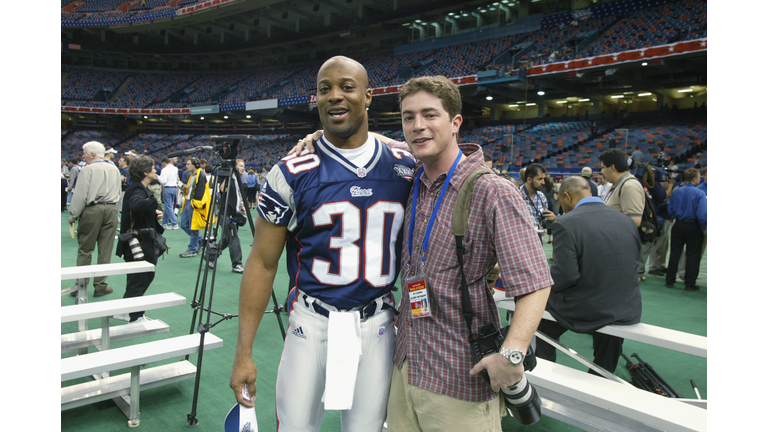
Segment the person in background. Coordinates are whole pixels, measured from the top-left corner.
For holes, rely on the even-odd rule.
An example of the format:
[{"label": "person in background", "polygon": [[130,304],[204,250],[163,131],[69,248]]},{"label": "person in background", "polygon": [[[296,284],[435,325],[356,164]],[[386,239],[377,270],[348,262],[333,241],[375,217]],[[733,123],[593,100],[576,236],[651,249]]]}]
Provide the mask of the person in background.
[{"label": "person in background", "polygon": [[259,180],[257,175],[254,169],[249,169],[248,171],[246,187],[247,187],[247,200],[249,205],[249,209],[255,209],[257,204],[256,202],[256,198],[259,187]]},{"label": "person in background", "polygon": [[[132,181],[126,190],[123,200],[122,217],[120,223],[120,235],[131,232],[136,233],[134,237],[140,246],[141,256],[136,256],[137,252],[130,247],[130,240],[119,240],[116,254],[127,262],[144,260],[152,264],[157,264],[157,253],[153,235],[148,230],[161,234],[165,231],[159,222],[163,218],[163,213],[158,207],[158,200],[148,188],[151,182],[157,178],[154,161],[149,156],[141,155],[132,159],[129,169],[129,174]],[[123,298],[142,297],[149,287],[157,272],[151,271],[126,275],[126,290]],[[126,314],[119,314],[112,317],[116,319],[131,322],[148,320],[143,311],[137,311]]]},{"label": "person in background", "polygon": [[[110,264],[118,220],[116,204],[120,197],[120,174],[114,164],[104,159],[105,151],[104,145],[95,141],[90,141],[83,145],[83,159],[87,164],[77,176],[77,182],[69,209],[70,213],[69,223],[78,222],[77,233],[78,245],[77,266],[83,266],[92,265],[92,255],[98,243],[97,264]],[[94,297],[98,297],[112,293],[113,289],[106,284],[107,276],[93,277]]]},{"label": "person in background", "polygon": [[[595,332],[600,328],[613,324],[626,325],[640,323],[642,306],[639,282],[636,276],[636,267],[639,251],[640,239],[632,221],[621,213],[605,205],[599,197],[593,197],[589,186],[582,177],[572,176],[562,182],[558,200],[565,213],[553,223],[553,260],[551,273],[554,283],[545,309],[554,317],[555,321],[541,320],[538,330],[556,341],[567,331],[592,334],[594,363],[612,373],[616,369],[622,350],[623,338]],[[556,362],[556,348],[537,337],[536,356],[552,362]]]}]

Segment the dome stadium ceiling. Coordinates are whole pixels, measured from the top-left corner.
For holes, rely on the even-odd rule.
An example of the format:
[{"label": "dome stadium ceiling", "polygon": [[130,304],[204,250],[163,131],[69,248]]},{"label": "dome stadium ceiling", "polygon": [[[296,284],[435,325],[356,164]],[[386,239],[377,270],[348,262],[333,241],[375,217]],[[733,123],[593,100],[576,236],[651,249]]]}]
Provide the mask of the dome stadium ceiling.
[{"label": "dome stadium ceiling", "polygon": [[474,9],[490,2],[473,0],[244,0],[229,3],[189,15],[152,22],[139,22],[128,25],[61,26],[62,44],[79,44],[80,50],[70,53],[74,57],[88,57],[107,65],[127,60],[145,61],[226,63],[221,69],[241,69],[269,64],[269,58],[289,54],[314,61],[316,52],[355,50],[361,52],[367,48],[374,54],[376,49],[391,52],[393,45],[407,43],[409,29],[403,25],[418,19],[428,22],[444,20],[449,12]]},{"label": "dome stadium ceiling", "polygon": [[[492,4],[495,0],[476,1],[458,0],[244,0],[174,19],[114,26],[61,27],[62,51],[62,67],[189,73],[250,72],[320,62],[338,53],[360,59],[368,56],[393,53],[394,47],[414,42],[414,22],[431,29],[446,21],[449,13],[469,11],[469,17],[459,19],[459,28],[471,28],[479,22],[477,8]],[[707,49],[698,52],[662,58],[644,65],[639,61],[583,69],[577,72],[549,73],[515,81],[484,83],[462,87],[465,116],[480,115],[486,110],[524,102],[533,103],[590,103],[600,99],[609,104],[628,103],[641,92],[653,92],[671,98],[688,97],[691,93],[678,93],[677,89],[692,88],[696,95],[706,94],[707,76]],[[549,14],[568,10],[571,1],[543,1],[530,4],[529,13]],[[374,97],[371,110],[380,113],[397,113],[399,109],[396,94]],[[285,110],[284,117],[304,121],[317,117],[308,106],[295,106]],[[507,10],[516,10],[515,0],[509,0]],[[617,101],[617,95],[626,95]]]}]

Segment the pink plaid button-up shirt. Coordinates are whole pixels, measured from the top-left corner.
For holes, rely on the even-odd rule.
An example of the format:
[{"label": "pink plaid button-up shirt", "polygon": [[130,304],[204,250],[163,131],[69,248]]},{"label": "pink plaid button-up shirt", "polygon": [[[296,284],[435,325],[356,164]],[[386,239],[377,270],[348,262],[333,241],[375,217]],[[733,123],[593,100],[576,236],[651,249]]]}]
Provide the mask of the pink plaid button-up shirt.
[{"label": "pink plaid button-up shirt", "polygon": [[[468,158],[459,163],[447,188],[429,239],[425,265],[432,310],[432,317],[412,318],[408,291],[404,288],[396,320],[397,334],[394,363],[400,369],[404,360],[408,360],[408,379],[410,384],[447,396],[471,402],[485,401],[498,396],[479,375],[470,376],[469,372],[476,362],[469,341],[468,329],[462,314],[461,301],[460,272],[451,225],[453,211],[460,186],[474,169],[485,166],[481,148],[475,144],[461,144],[460,148]],[[464,238],[465,254],[465,270],[473,309],[475,313],[472,329],[475,336],[480,327],[490,322],[500,325],[499,313],[486,282],[486,276],[499,261],[507,297],[516,297],[549,287],[553,284],[545,254],[520,193],[511,182],[496,175],[483,175],[477,183],[471,200],[467,233]],[[419,188],[415,220],[411,221],[412,195],[409,199],[405,215],[402,264],[403,277],[409,270],[408,238],[411,226],[414,222],[413,244],[414,262],[418,260],[428,221],[446,177],[443,173],[432,184],[424,174],[414,186]]]}]

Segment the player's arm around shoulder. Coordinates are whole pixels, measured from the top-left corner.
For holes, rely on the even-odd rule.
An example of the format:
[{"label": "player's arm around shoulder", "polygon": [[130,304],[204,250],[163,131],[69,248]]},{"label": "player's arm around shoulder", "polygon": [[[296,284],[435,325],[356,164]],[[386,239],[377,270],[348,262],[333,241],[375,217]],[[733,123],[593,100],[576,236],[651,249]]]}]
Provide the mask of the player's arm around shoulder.
[{"label": "player's arm around shoulder", "polygon": [[[230,378],[230,386],[233,390],[238,403],[248,407],[253,406],[256,390],[256,381],[257,369],[252,357],[253,341],[271,295],[273,284],[278,267],[280,257],[288,235],[287,226],[273,224],[259,216],[255,222],[255,233],[253,247],[246,261],[239,294],[238,338],[236,348],[236,352]],[[244,385],[248,386],[250,401],[244,400],[241,389]]]}]

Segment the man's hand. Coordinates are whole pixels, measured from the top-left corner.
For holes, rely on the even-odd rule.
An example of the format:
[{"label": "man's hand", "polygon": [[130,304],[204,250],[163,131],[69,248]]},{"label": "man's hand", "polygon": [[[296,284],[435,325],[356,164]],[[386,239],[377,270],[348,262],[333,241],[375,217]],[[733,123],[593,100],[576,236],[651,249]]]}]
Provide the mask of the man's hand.
[{"label": "man's hand", "polygon": [[491,271],[486,278],[486,280],[488,284],[491,289],[494,287],[496,282],[500,276],[500,268],[498,264],[498,262]]},{"label": "man's hand", "polygon": [[68,222],[69,224],[73,224],[75,221],[72,216],[69,216],[68,218]]},{"label": "man's hand", "polygon": [[162,220],[163,214],[163,212],[159,210],[156,210],[157,221],[158,220]]},{"label": "man's hand", "polygon": [[498,392],[501,389],[510,387],[518,383],[522,378],[524,373],[524,369],[523,365],[513,366],[505,357],[497,353],[488,356],[484,358],[473,367],[470,371],[470,375],[475,375],[479,373],[483,370],[487,370],[491,381],[491,386],[494,392]]},{"label": "man's hand", "polygon": [[288,155],[294,154],[298,155],[304,150],[305,146],[310,153],[314,153],[314,149],[313,142],[318,140],[323,134],[323,130],[318,130],[313,133],[308,135],[304,138],[298,141],[295,147],[290,151],[289,151]]},{"label": "man's hand", "polygon": [[[257,369],[255,364],[250,356],[240,358],[236,356],[232,369],[230,379],[230,386],[234,391],[237,402],[242,405],[248,407],[253,407],[256,393],[256,386],[255,381],[257,374]],[[247,385],[249,401],[243,398],[243,386]]]},{"label": "man's hand", "polygon": [[549,210],[547,210],[543,212],[542,215],[550,221],[553,222],[556,220],[557,216],[555,213]]}]

